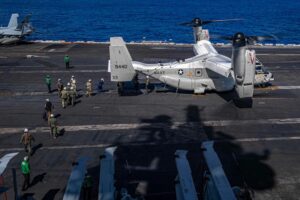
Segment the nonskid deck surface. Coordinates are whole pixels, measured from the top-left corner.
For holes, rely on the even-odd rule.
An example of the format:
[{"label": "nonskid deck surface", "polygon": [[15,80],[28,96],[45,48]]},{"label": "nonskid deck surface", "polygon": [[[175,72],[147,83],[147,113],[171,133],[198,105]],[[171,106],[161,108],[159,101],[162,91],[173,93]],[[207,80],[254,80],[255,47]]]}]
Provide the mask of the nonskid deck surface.
[{"label": "nonskid deck surface", "polygon": [[[28,127],[36,139],[34,146],[35,152],[30,161],[32,169],[32,187],[24,193],[36,199],[61,199],[72,168],[72,162],[82,155],[91,157],[88,168],[94,179],[94,198],[97,198],[99,175],[99,157],[107,146],[117,146],[116,157],[116,187],[127,187],[130,193],[146,195],[147,199],[175,199],[174,179],[177,173],[174,158],[174,154],[177,149],[189,150],[188,157],[197,191],[200,192],[203,164],[200,146],[202,141],[217,140],[215,148],[221,159],[229,179],[232,185],[240,184],[243,179],[255,192],[256,199],[298,199],[300,183],[299,131],[300,125],[300,79],[300,48],[294,47],[257,47],[257,56],[274,75],[275,79],[271,88],[256,88],[252,108],[237,108],[230,99],[230,93],[198,95],[171,92],[157,93],[153,91],[146,95],[143,88],[138,94],[130,92],[125,96],[117,96],[116,84],[109,81],[110,77],[107,71],[108,45],[100,44],[30,44],[17,46],[0,47],[0,157],[10,152],[20,151],[19,155],[10,162],[4,175],[5,185],[9,187],[7,194],[9,199],[13,198],[12,168],[16,168],[18,185],[20,191],[23,179],[20,173],[19,165],[25,154],[19,141],[23,128]],[[193,56],[192,46],[157,46],[129,45],[128,48],[134,60],[151,63],[170,62]],[[48,94],[44,79],[47,74],[51,75],[54,86],[57,78],[61,78],[65,84],[75,74],[80,96],[75,106],[62,109],[57,93]],[[43,106],[46,98],[50,98],[54,105],[54,109],[60,128],[66,131],[55,140],[50,138],[47,125],[42,119]],[[90,78],[96,83],[102,76],[105,80],[105,91],[90,98],[84,97],[85,83]],[[70,55],[72,68],[66,71],[62,60],[65,54]],[[231,48],[216,48],[221,53],[230,56]],[[140,79],[141,88],[145,80],[141,74]],[[233,161],[233,153],[238,163]]]}]

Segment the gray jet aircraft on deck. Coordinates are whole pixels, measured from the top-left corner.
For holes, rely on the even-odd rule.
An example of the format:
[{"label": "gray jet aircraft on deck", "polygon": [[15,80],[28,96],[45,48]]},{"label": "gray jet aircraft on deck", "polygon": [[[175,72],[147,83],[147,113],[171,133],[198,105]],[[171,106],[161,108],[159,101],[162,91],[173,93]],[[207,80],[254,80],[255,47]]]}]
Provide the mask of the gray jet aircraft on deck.
[{"label": "gray jet aircraft on deck", "polygon": [[7,27],[0,27],[0,44],[13,44],[23,40],[25,37],[26,36],[30,35],[34,30],[34,29],[29,21],[31,15],[27,15],[21,23],[18,22],[19,14],[15,13],[13,14],[12,14],[9,22]]}]

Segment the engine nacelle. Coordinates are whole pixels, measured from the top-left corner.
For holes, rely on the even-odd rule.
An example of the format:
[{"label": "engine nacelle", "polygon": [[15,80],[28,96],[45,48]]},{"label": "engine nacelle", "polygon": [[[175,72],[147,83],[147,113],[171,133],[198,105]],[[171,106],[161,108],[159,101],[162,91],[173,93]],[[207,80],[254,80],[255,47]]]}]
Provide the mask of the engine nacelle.
[{"label": "engine nacelle", "polygon": [[208,29],[202,29],[202,27],[193,27],[194,35],[194,40],[196,44],[199,41],[204,40],[208,40],[208,42],[210,38]]},{"label": "engine nacelle", "polygon": [[235,90],[237,93],[239,98],[249,98],[253,97],[254,88],[255,72],[255,67],[256,57],[255,52],[253,49],[252,51],[248,50],[244,47],[239,47],[233,49],[232,63],[234,71],[236,84],[235,85]]}]

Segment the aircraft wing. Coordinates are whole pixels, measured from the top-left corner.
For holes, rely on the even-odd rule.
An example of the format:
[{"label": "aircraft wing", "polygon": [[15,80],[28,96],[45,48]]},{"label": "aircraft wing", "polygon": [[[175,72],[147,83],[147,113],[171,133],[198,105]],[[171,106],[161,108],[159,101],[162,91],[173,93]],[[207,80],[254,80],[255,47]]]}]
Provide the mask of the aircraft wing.
[{"label": "aircraft wing", "polygon": [[86,164],[88,160],[88,158],[86,157],[81,157],[78,161],[76,165],[75,165],[69,178],[67,188],[66,186],[66,191],[64,195],[63,200],[79,200],[80,196],[81,188],[84,178],[86,170]]},{"label": "aircraft wing", "polygon": [[231,71],[231,60],[228,58],[224,56],[217,54],[216,56],[208,57],[210,58],[206,59],[205,66],[205,68],[209,69],[223,76],[228,77],[230,75]]},{"label": "aircraft wing", "polygon": [[218,53],[214,47],[212,45],[210,41],[205,40],[201,40],[199,41],[195,44],[194,44],[193,48],[195,55],[201,55],[199,56],[204,55],[202,56],[206,55],[213,54],[218,54]]},{"label": "aircraft wing", "polygon": [[11,153],[7,154],[0,159],[0,176],[2,175],[8,164],[10,160],[18,154],[18,152],[14,153]]}]

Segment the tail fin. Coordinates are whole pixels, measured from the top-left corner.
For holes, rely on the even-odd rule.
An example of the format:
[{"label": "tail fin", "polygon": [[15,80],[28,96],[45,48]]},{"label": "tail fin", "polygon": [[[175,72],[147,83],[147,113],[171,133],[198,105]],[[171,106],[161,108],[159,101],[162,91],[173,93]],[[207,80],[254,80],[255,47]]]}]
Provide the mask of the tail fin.
[{"label": "tail fin", "polygon": [[232,63],[235,75],[236,84],[235,89],[237,93],[239,98],[252,98],[253,96],[254,88],[255,68],[255,64],[256,60],[255,51],[252,51],[248,50],[244,47],[240,48],[237,48],[233,50],[233,54]]},{"label": "tail fin", "polygon": [[34,30],[34,29],[31,25],[30,20],[31,14],[27,15],[22,21],[22,22],[19,23],[17,27],[18,30],[21,30],[22,34],[23,37],[23,35],[27,35],[31,34]]},{"label": "tail fin", "polygon": [[122,37],[111,37],[110,40],[110,48],[109,46],[110,53],[110,57],[109,68],[108,70],[111,74],[111,81],[119,82],[130,81],[132,80],[136,73],[133,67],[132,63],[132,59],[129,53],[124,41],[123,41]]},{"label": "tail fin", "polygon": [[18,20],[19,14],[15,13],[13,15],[12,13],[8,26],[8,28],[16,28],[18,25]]}]

